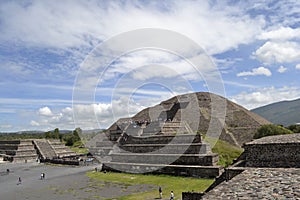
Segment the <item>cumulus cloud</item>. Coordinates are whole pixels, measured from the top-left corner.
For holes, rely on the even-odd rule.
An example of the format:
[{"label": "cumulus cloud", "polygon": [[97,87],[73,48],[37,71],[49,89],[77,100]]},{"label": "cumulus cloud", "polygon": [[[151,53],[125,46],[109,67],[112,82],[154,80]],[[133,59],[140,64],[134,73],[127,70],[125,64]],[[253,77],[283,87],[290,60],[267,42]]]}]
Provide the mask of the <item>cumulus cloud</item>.
[{"label": "cumulus cloud", "polygon": [[46,106],[47,107],[43,107],[38,110],[38,114],[44,116],[52,116],[53,114],[50,108]]},{"label": "cumulus cloud", "polygon": [[280,73],[282,73],[286,72],[287,68],[283,66],[280,66],[277,71]]},{"label": "cumulus cloud", "polygon": [[299,52],[300,47],[299,43],[290,41],[278,42],[280,41],[268,41],[262,46],[258,49],[256,51],[254,54],[258,60],[262,61],[262,62],[270,64],[273,63],[289,63],[293,62],[300,61],[300,50]]},{"label": "cumulus cloud", "polygon": [[287,100],[292,100],[300,97],[300,88],[296,87],[283,87],[279,88],[273,87],[267,87],[265,88],[259,88],[253,91],[249,92],[242,92],[234,96],[230,97],[231,100],[249,109],[253,109],[262,106],[280,101]]},{"label": "cumulus cloud", "polygon": [[299,70],[300,70],[300,64],[298,64],[294,67]]},{"label": "cumulus cloud", "polygon": [[247,76],[254,76],[261,75],[270,76],[272,75],[271,71],[267,68],[263,67],[260,67],[252,69],[252,71],[247,71],[238,73],[237,75],[238,77]]},{"label": "cumulus cloud", "polygon": [[258,39],[265,40],[288,40],[298,38],[300,38],[300,28],[296,28],[294,29],[290,27],[279,27],[279,28],[272,30],[264,32],[261,33],[258,37]]}]

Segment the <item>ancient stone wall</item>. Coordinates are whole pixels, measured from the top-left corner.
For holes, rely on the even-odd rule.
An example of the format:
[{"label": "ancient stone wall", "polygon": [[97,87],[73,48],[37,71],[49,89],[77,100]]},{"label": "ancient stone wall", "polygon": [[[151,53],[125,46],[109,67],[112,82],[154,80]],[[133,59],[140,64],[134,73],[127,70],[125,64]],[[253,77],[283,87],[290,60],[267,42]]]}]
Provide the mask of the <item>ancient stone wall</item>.
[{"label": "ancient stone wall", "polygon": [[261,144],[245,145],[246,163],[246,167],[300,167],[300,143],[291,144],[287,143],[288,144]]},{"label": "ancient stone wall", "polygon": [[244,152],[246,164],[245,162],[246,167],[294,167],[300,167],[300,134],[292,134],[288,135],[271,136],[262,138],[246,144],[244,146],[245,151]]}]

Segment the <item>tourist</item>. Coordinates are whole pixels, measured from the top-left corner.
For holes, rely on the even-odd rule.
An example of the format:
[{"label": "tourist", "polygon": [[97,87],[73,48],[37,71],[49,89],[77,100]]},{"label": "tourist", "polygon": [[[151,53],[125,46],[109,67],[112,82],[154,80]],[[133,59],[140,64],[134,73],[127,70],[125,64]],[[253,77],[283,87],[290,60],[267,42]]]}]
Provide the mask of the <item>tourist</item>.
[{"label": "tourist", "polygon": [[45,173],[41,173],[41,180],[45,179]]},{"label": "tourist", "polygon": [[170,200],[174,200],[175,199],[173,191],[171,191],[170,198]]},{"label": "tourist", "polygon": [[20,176],[18,179],[18,181],[17,185],[19,185],[23,182],[22,181]]},{"label": "tourist", "polygon": [[162,198],[162,189],[159,185],[159,194],[161,200]]}]

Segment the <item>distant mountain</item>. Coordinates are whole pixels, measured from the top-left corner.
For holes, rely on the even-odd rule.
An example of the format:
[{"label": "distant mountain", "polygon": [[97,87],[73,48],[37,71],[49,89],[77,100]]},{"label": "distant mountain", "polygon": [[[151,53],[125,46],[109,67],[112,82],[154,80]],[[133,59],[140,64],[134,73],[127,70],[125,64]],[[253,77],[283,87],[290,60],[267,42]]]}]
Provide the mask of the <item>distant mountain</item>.
[{"label": "distant mountain", "polygon": [[271,104],[264,106],[251,110],[253,112],[261,116],[266,119],[275,124],[280,124],[286,126],[292,125],[293,124],[300,123],[300,99],[296,99],[298,100],[287,101],[283,101]]}]

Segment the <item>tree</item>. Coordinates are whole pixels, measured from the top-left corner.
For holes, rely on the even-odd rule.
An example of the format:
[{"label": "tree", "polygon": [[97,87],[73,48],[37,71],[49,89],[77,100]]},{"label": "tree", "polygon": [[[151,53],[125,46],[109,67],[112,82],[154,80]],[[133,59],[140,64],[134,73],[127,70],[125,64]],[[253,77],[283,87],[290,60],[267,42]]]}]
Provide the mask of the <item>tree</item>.
[{"label": "tree", "polygon": [[80,128],[76,128],[72,133],[73,134],[67,135],[64,136],[64,140],[66,141],[66,145],[69,146],[73,146],[75,144],[80,145],[78,146],[82,145],[80,136],[79,135],[81,134],[82,130]]},{"label": "tree", "polygon": [[287,128],[295,133],[300,133],[300,125],[296,124],[292,125],[291,125],[287,127]]},{"label": "tree", "polygon": [[55,129],[54,130],[54,137],[55,139],[59,139],[59,134],[60,136],[59,129],[57,128]]},{"label": "tree", "polygon": [[254,135],[254,139],[263,138],[261,137],[276,135],[290,134],[294,133],[290,130],[278,125],[270,124],[266,124],[268,125],[263,125],[258,129],[256,134]]}]

